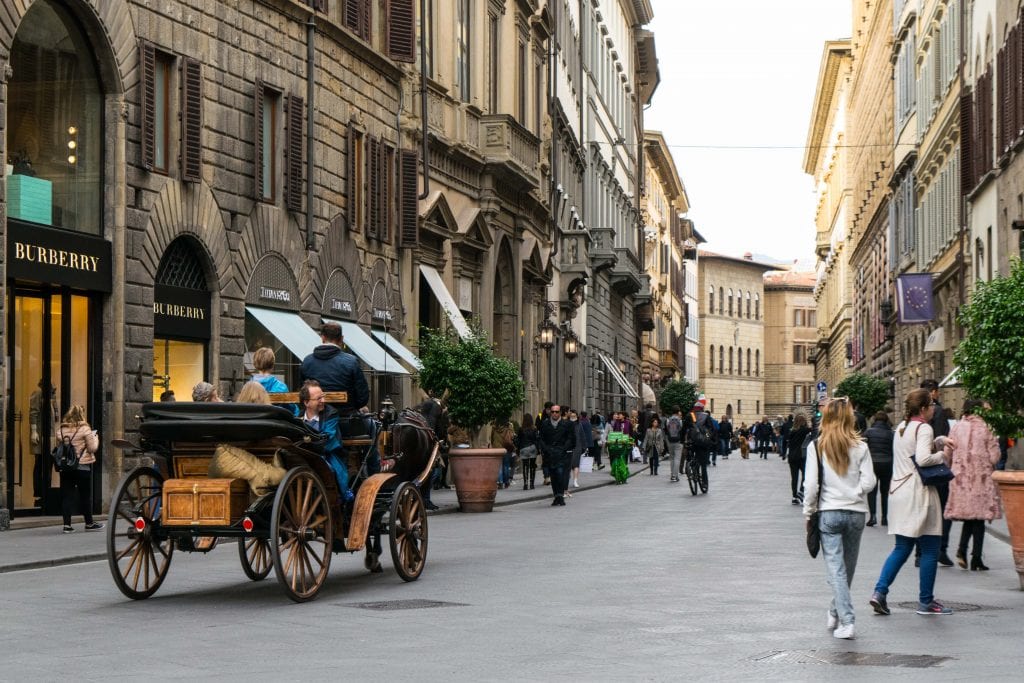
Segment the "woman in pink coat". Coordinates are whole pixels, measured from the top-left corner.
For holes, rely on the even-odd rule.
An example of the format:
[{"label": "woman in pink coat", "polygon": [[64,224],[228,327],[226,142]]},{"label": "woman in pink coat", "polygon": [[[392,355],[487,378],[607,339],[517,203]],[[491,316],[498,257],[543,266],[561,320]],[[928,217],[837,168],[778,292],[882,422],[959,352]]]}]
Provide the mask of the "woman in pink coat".
[{"label": "woman in pink coat", "polygon": [[949,496],[944,515],[947,519],[964,521],[956,558],[960,568],[967,569],[966,559],[968,540],[973,536],[970,570],[989,570],[982,562],[982,551],[986,522],[1002,516],[998,490],[992,479],[992,472],[1000,457],[1000,452],[997,439],[983,419],[973,413],[984,404],[981,400],[969,399],[964,403],[962,419],[951,430],[950,437],[955,446],[946,445],[944,451],[945,456],[955,477],[949,484]]}]

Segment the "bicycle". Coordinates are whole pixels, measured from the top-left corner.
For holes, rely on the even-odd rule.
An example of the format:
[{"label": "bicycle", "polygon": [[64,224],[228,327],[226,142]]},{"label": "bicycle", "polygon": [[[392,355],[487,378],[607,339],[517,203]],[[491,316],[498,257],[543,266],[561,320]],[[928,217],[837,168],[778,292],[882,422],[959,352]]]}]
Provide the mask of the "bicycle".
[{"label": "bicycle", "polygon": [[708,490],[708,479],[707,464],[704,458],[698,458],[697,454],[691,449],[686,450],[687,455],[684,466],[684,473],[687,479],[692,495],[697,495],[698,488],[702,493],[706,494]]}]

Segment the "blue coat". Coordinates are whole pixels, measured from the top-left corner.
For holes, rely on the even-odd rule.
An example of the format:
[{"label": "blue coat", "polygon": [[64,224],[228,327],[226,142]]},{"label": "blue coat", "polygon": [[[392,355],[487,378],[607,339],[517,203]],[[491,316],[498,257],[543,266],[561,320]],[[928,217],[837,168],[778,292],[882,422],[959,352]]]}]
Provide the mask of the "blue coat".
[{"label": "blue coat", "polygon": [[303,360],[300,370],[300,380],[315,379],[324,391],[346,391],[349,395],[349,401],[342,406],[344,413],[352,413],[367,405],[369,398],[369,388],[364,374],[356,357],[343,351],[336,344],[323,344],[317,346],[312,353]]},{"label": "blue coat", "polygon": [[254,381],[262,385],[268,393],[284,393],[289,392],[288,386],[282,381],[273,375],[261,376],[253,374],[251,378]]},{"label": "blue coat", "polygon": [[[327,406],[318,415],[318,431],[328,437],[323,449],[323,456],[325,460],[335,474],[339,488],[345,500],[351,500],[353,496],[349,488],[348,470],[346,463],[346,455],[339,432],[339,414],[332,406]],[[304,412],[300,417],[305,421]]]}]

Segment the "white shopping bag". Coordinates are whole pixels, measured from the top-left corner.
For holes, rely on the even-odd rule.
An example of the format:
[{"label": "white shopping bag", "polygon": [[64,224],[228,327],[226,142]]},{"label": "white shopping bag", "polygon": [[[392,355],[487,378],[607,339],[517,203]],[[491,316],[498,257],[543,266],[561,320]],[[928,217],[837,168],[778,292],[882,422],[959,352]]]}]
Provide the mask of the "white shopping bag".
[{"label": "white shopping bag", "polygon": [[580,460],[580,471],[588,473],[593,472],[594,458],[590,456],[582,456]]},{"label": "white shopping bag", "polygon": [[642,455],[640,450],[638,446],[634,445],[631,452],[631,462],[642,462]]}]

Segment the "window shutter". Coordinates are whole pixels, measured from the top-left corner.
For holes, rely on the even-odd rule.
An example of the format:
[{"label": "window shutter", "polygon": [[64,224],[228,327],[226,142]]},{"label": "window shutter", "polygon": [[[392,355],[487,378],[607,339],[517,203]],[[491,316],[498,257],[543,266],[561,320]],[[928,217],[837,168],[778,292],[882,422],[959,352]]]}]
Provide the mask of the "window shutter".
[{"label": "window shutter", "polygon": [[381,219],[380,238],[382,242],[389,243],[391,239],[393,230],[393,219],[395,212],[394,190],[395,182],[395,151],[393,147],[384,142],[381,152]]},{"label": "window shutter", "polygon": [[201,178],[202,89],[201,66],[199,61],[189,58],[184,58],[182,64],[182,104],[181,174],[183,180],[189,182],[198,182]]},{"label": "window shutter", "polygon": [[968,90],[963,90],[960,95],[959,106],[960,146],[961,152],[960,179],[961,193],[966,196],[973,187],[973,175],[971,159],[975,142],[972,137],[973,132],[971,122],[973,99],[972,95]]},{"label": "window shutter", "polygon": [[368,206],[366,234],[368,238],[375,239],[379,237],[380,208],[380,198],[379,194],[380,182],[380,142],[375,136],[369,136],[367,140],[366,170],[367,186],[367,202]]},{"label": "window shutter", "polygon": [[1000,102],[998,122],[997,121],[998,148],[1000,156],[1007,151],[1009,135],[1008,116],[1008,109],[1009,105],[1008,90],[1009,72],[1006,46],[997,53],[997,101]]},{"label": "window shutter", "polygon": [[372,0],[361,0],[360,15],[360,35],[364,40],[368,42],[370,41],[371,16]]},{"label": "window shutter", "polygon": [[302,128],[304,99],[293,95],[288,95],[286,105],[287,110],[286,116],[285,191],[285,206],[290,211],[299,213],[302,209],[302,149],[303,135]]},{"label": "window shutter", "polygon": [[369,41],[370,37],[371,5],[369,0],[345,0],[343,23],[345,27],[349,29],[364,40]]},{"label": "window shutter", "polygon": [[262,134],[263,124],[264,89],[263,82],[257,78],[255,83],[254,104],[255,109],[254,114],[254,147],[255,151],[254,160],[254,198],[258,200],[263,199],[263,172],[264,156],[267,152],[263,146],[263,138]]},{"label": "window shutter", "polygon": [[399,156],[400,161],[399,214],[400,225],[399,227],[401,247],[418,247],[418,155],[416,151],[410,150],[401,150]]},{"label": "window shutter", "polygon": [[143,40],[139,42],[140,65],[140,108],[141,114],[140,127],[141,163],[148,171],[152,171],[155,165],[155,68],[156,64],[155,49],[152,43]]},{"label": "window shutter", "polygon": [[312,5],[315,11],[323,13],[328,13],[328,0],[313,0]]},{"label": "window shutter", "polygon": [[411,63],[415,62],[415,12],[413,0],[389,0],[387,18],[387,48],[389,57],[395,61]]},{"label": "window shutter", "polygon": [[358,232],[362,229],[358,222],[358,215],[357,206],[358,198],[357,175],[356,133],[354,124],[350,122],[347,127],[346,148],[346,193],[347,197],[346,212],[348,228],[353,232]]}]

